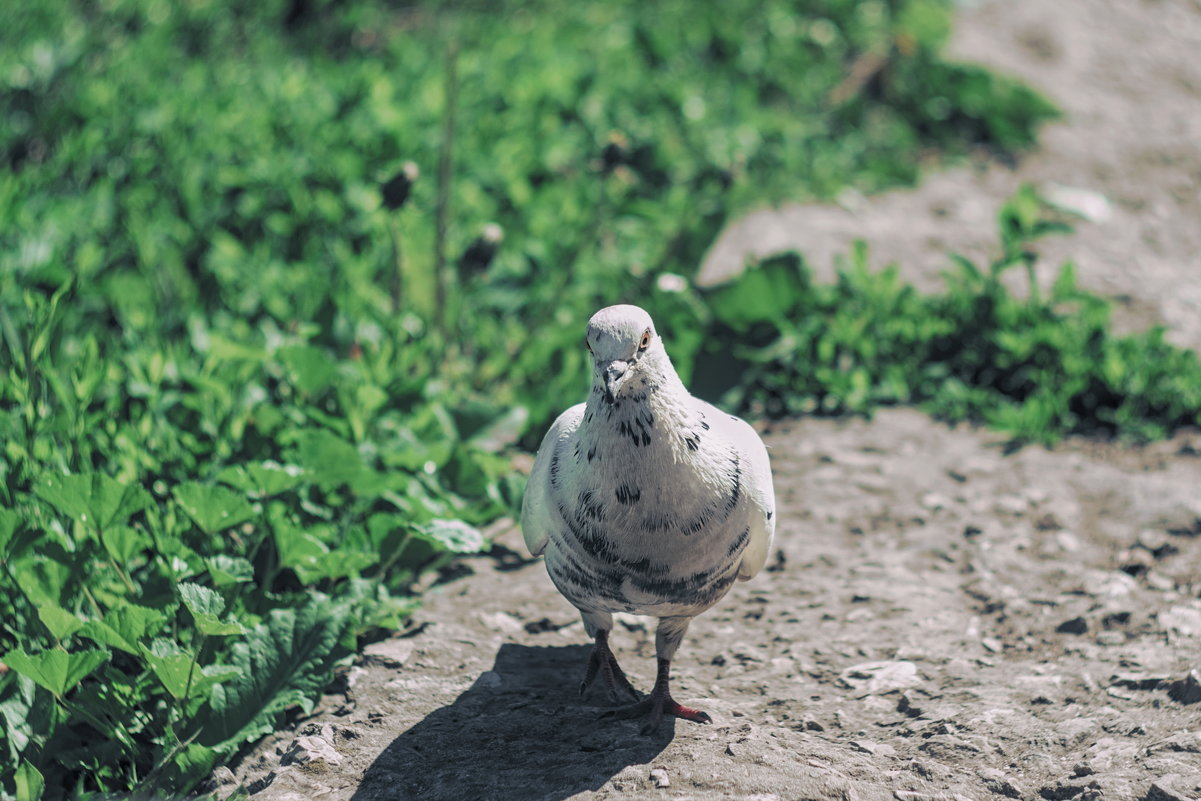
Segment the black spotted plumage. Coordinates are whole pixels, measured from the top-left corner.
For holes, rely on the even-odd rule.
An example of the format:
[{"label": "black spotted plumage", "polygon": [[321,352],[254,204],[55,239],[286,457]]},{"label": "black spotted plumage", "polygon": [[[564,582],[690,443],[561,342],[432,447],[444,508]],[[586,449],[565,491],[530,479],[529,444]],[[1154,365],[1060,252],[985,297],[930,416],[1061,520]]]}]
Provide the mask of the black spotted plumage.
[{"label": "black spotted plumage", "polygon": [[633,612],[660,618],[655,644],[661,670],[646,711],[652,720],[665,713],[706,721],[707,715],[679,706],[669,697],[666,669],[692,618],[719,601],[738,578],[749,579],[763,567],[774,530],[774,498],[767,452],[757,434],[746,424],[691,396],[676,374],[648,315],[634,306],[601,309],[589,322],[587,339],[593,362],[593,387],[586,402],[563,412],[546,435],[535,462],[523,506],[523,533],[530,552],[544,554],[547,570],[556,588],[579,609],[596,645],[584,683],[600,671],[620,692],[633,692],[606,646],[614,612]]}]

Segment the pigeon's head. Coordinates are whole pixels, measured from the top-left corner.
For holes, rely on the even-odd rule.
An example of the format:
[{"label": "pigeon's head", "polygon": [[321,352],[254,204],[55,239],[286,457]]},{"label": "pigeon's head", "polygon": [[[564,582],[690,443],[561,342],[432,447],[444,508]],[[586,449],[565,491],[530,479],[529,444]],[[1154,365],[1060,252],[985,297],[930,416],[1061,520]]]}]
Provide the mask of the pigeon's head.
[{"label": "pigeon's head", "polygon": [[594,369],[594,385],[603,391],[605,399],[610,403],[632,393],[644,391],[657,385],[666,374],[675,374],[650,316],[645,310],[633,305],[617,305],[604,308],[594,314],[588,323],[585,343],[592,357]]}]

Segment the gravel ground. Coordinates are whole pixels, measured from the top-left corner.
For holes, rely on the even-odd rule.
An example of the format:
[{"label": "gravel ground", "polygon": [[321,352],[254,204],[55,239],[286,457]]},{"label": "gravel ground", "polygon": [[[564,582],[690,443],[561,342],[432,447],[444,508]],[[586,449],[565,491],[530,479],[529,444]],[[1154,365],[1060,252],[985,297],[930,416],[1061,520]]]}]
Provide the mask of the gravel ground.
[{"label": "gravel ground", "polygon": [[[777,552],[766,571],[694,622],[673,666],[675,696],[714,715],[709,727],[668,719],[657,737],[640,737],[636,721],[601,722],[605,693],[575,696],[589,647],[577,615],[552,587],[540,562],[525,560],[518,531],[500,524],[493,554],[462,560],[433,587],[410,635],[373,644],[313,716],[265,740],[237,766],[214,777],[224,793],[243,783],[256,801],[426,799],[900,799],[1126,799],[1168,801],[1201,797],[1201,432],[1183,432],[1171,441],[1137,449],[1087,441],[1013,451],[995,434],[963,426],[951,428],[900,408],[866,420],[797,420],[767,430],[780,506]],[[867,238],[879,262],[898,260],[909,279],[934,288],[948,249],[983,257],[995,240],[993,216],[1006,195],[1023,182],[1084,189],[1108,200],[1096,220],[1044,246],[1048,269],[1069,257],[1078,262],[1082,283],[1117,299],[1123,326],[1165,323],[1175,341],[1201,348],[1201,5],[1184,0],[995,0],[963,9],[954,52],[1021,77],[1050,95],[1069,115],[1046,131],[1040,150],[1012,167],[979,164],[934,175],[919,188],[827,207],[799,206],[754,213],[728,230],[705,263],[710,277],[740,266],[747,253],[798,247],[822,270],[857,237]],[[629,616],[614,631],[615,652],[636,684],[648,690],[654,675],[653,625]]]}]

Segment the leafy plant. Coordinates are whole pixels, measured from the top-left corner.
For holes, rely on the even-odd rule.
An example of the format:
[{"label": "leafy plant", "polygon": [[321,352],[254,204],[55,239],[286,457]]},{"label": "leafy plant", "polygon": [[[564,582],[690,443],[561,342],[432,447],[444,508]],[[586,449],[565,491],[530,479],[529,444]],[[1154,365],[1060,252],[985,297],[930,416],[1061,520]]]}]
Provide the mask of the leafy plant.
[{"label": "leafy plant", "polygon": [[[950,421],[974,420],[1011,434],[1015,442],[1051,443],[1071,434],[1114,436],[1137,440],[1160,439],[1180,427],[1201,424],[1201,366],[1195,352],[1168,344],[1161,328],[1121,337],[1111,333],[1108,302],[1077,287],[1074,265],[1065,263],[1045,296],[1036,279],[1034,240],[1069,228],[1027,187],[1005,204],[999,215],[1000,255],[985,269],[954,255],[944,294],[923,295],[900,281],[895,266],[872,273],[862,244],[843,262],[834,285],[814,285],[801,257],[787,253],[764,261],[736,283],[710,291],[704,299],[712,314],[711,357],[727,351],[733,354],[724,388],[731,403],[772,415],[868,413],[881,404],[914,404]],[[1025,294],[1016,293],[1005,279],[1017,267],[1026,272]]]},{"label": "leafy plant", "polygon": [[[578,326],[599,305],[628,298],[652,306],[685,373],[698,353],[720,368],[693,377],[718,389],[741,385],[748,400],[780,413],[810,401],[825,411],[868,410],[874,402],[951,398],[932,372],[914,386],[899,342],[955,332],[952,307],[940,328],[911,316],[924,302],[909,290],[853,269],[835,290],[848,304],[822,333],[823,292],[785,261],[748,273],[739,285],[704,297],[668,274],[690,269],[728,216],[755,203],[873,189],[914,179],[921,154],[1027,144],[1051,107],[1020,85],[939,57],[950,9],[933,0],[692,3],[465,4],[346,2],[223,4],[59,0],[0,12],[0,408],[0,775],[0,792],[34,800],[123,791],[182,792],[291,711],[306,712],[335,665],[377,627],[398,628],[412,609],[411,586],[421,572],[488,546],[478,527],[516,509],[522,488],[509,454],[535,444],[550,416],[579,396],[584,368]],[[970,395],[989,357],[1027,358],[998,338],[1018,315],[997,296],[996,338],[945,360]],[[1112,418],[1123,431],[1151,420],[1142,407],[1115,405]],[[749,344],[710,354],[707,326]],[[899,335],[869,346],[861,317]],[[965,283],[960,300],[991,287]],[[1121,360],[1114,381],[1133,381]]]}]

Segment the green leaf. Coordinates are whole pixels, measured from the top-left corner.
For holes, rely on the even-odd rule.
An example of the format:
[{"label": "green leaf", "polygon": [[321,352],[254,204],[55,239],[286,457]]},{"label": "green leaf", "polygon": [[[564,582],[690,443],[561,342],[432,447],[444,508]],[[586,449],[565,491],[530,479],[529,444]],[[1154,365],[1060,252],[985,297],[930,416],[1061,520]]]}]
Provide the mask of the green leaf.
[{"label": "green leaf", "polygon": [[178,700],[184,698],[188,690],[188,679],[194,663],[193,654],[183,648],[175,641],[164,638],[155,638],[148,649],[145,645],[140,647],[141,654],[155,675],[171,695]]},{"label": "green leaf", "polygon": [[20,519],[16,511],[9,509],[0,509],[0,557],[4,554],[15,532]]},{"label": "green leaf", "polygon": [[45,603],[36,607],[39,618],[56,639],[61,641],[85,626],[85,621],[67,610],[55,604]]},{"label": "green leaf", "polygon": [[39,801],[43,795],[45,784],[43,776],[31,763],[23,759],[14,773],[14,779],[16,790],[15,801]]},{"label": "green leaf", "polygon": [[221,589],[235,584],[248,582],[254,580],[254,569],[249,561],[241,557],[236,557],[220,554],[206,560],[207,567],[214,584]]},{"label": "green leaf", "polygon": [[331,384],[335,374],[335,361],[325,351],[310,345],[291,345],[279,349],[278,356],[287,369],[292,382],[301,392],[310,395],[325,389]]},{"label": "green leaf", "polygon": [[220,594],[210,588],[190,582],[183,582],[178,585],[181,598],[191,613],[200,632],[207,636],[224,636],[244,633],[245,629],[236,621],[221,621],[220,616],[224,609],[225,603]]},{"label": "green leaf", "polygon": [[321,429],[311,429],[298,432],[296,436],[296,459],[309,473],[317,484],[326,489],[334,489],[343,485],[354,485],[360,481],[368,469],[359,453],[354,446],[328,431]]},{"label": "green leaf", "polygon": [[243,640],[233,645],[231,665],[238,670],[236,678],[213,689],[208,715],[197,741],[223,754],[233,753],[243,742],[252,741],[274,730],[284,711],[295,705],[308,713],[329,681],[336,662],[349,653],[340,643],[350,621],[349,605],[335,603],[319,594],[299,609],[276,609]]},{"label": "green leaf", "polygon": [[126,525],[117,525],[106,528],[101,537],[102,544],[110,557],[119,565],[128,567],[137,555],[151,548],[152,542],[148,534],[141,530]]},{"label": "green leaf", "polygon": [[[38,692],[36,684],[25,676],[17,675],[14,681],[7,682],[0,689],[0,720],[7,759],[7,764],[15,764],[34,736],[34,730],[30,724],[33,719],[38,695],[45,699],[51,698],[48,694]],[[50,723],[50,715],[42,715],[43,723]],[[51,700],[51,704],[57,703]]]},{"label": "green leaf", "polygon": [[264,498],[277,495],[297,486],[304,481],[305,470],[297,465],[283,465],[273,461],[262,462],[231,466],[224,469],[217,476],[218,480],[230,485],[256,498]]},{"label": "green leaf", "polygon": [[47,473],[42,475],[34,486],[34,492],[61,513],[94,529],[105,529],[115,523],[125,522],[129,517],[151,505],[154,499],[139,485],[127,485],[101,473],[70,475]]},{"label": "green leaf", "polygon": [[149,648],[142,646],[141,653],[151,670],[171,695],[178,700],[186,698],[204,698],[212,687],[239,674],[240,668],[228,665],[210,665],[202,667],[195,664],[193,652],[166,638],[155,638]]},{"label": "green leaf", "polygon": [[30,655],[19,647],[3,656],[2,661],[15,671],[31,679],[60,698],[110,657],[108,650],[89,650],[69,653],[60,646]]},{"label": "green leaf", "polygon": [[223,486],[204,484],[197,482],[188,482],[174,487],[173,495],[182,508],[203,531],[210,534],[235,526],[255,517],[256,513],[253,507],[242,494]]},{"label": "green leaf", "polygon": [[800,257],[790,253],[774,257],[748,269],[732,282],[715,287],[707,291],[707,300],[716,318],[736,331],[745,331],[755,324],[777,322],[787,318],[800,301],[804,288]]},{"label": "green leaf", "polygon": [[158,631],[166,619],[166,615],[158,610],[129,603],[123,603],[108,611],[101,620],[88,621],[80,630],[80,635],[85,636],[100,644],[121,650],[134,655],[142,655],[142,640]]},{"label": "green leaf", "polygon": [[449,551],[457,553],[476,553],[483,549],[486,541],[482,533],[476,528],[460,520],[448,519],[434,519],[427,524],[415,526],[414,533],[419,538],[436,544]]},{"label": "green leaf", "polygon": [[27,597],[35,606],[48,605],[63,606],[73,594],[67,591],[77,577],[71,567],[45,556],[36,556],[20,561],[12,567],[18,584]]}]

